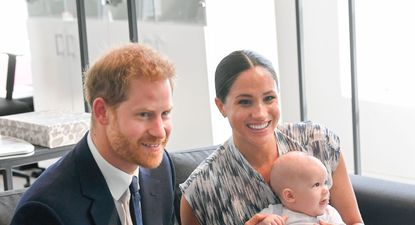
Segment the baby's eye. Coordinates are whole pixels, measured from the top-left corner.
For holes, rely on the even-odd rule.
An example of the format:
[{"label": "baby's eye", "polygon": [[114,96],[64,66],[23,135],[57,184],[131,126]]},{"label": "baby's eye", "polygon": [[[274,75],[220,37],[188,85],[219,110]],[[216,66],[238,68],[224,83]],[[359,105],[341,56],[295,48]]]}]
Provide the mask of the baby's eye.
[{"label": "baby's eye", "polygon": [[318,182],[314,184],[313,187],[319,187],[321,184]]}]

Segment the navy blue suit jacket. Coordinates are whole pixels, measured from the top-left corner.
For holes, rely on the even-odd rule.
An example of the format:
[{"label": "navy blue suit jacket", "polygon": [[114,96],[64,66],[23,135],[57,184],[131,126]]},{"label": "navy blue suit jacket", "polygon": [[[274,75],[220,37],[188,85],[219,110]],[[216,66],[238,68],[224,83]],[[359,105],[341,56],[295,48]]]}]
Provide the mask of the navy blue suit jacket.
[{"label": "navy blue suit jacket", "polygon": [[[86,134],[81,141],[76,145],[74,149],[46,170],[23,195],[16,209],[11,225],[46,225],[50,224],[65,225],[113,225],[120,224],[120,220],[111,194],[104,178],[93,157],[87,144]],[[165,151],[161,165],[158,168],[150,170],[151,169],[140,168],[139,179],[143,218],[144,225],[162,225],[173,224],[174,218],[173,201],[174,203],[174,170],[171,161],[167,152]]]}]

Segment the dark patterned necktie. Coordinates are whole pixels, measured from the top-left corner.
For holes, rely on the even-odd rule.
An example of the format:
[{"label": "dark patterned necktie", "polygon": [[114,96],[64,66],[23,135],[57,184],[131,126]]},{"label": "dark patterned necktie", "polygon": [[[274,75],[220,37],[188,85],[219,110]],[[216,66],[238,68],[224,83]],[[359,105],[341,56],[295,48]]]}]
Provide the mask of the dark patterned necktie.
[{"label": "dark patterned necktie", "polygon": [[138,188],[138,181],[137,176],[133,176],[132,182],[131,183],[129,187],[131,195],[130,202],[130,212],[132,221],[134,225],[143,225],[142,218],[141,209],[140,198],[141,200],[140,194]]}]

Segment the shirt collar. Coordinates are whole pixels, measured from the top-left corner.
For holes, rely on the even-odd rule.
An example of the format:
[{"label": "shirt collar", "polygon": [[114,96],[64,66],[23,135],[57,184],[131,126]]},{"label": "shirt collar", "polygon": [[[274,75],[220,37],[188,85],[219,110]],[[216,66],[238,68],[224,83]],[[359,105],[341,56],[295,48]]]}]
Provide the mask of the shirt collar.
[{"label": "shirt collar", "polygon": [[[118,201],[129,187],[132,180],[133,175],[128,174],[112,165],[104,159],[96,147],[92,140],[90,131],[87,136],[87,142],[91,152],[97,164],[105,179],[113,198]],[[139,173],[138,167],[134,175],[138,176],[138,171]]]}]

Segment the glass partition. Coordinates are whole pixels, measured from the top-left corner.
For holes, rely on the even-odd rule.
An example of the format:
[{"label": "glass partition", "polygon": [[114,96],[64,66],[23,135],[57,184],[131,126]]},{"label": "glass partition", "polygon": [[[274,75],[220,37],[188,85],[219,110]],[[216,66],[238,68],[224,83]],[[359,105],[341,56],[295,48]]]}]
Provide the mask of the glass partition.
[{"label": "glass partition", "polygon": [[[76,7],[76,0],[27,0],[27,4],[28,12],[29,17],[42,17],[63,18],[77,18]],[[102,5],[107,1],[99,0],[85,0],[84,2],[86,10],[87,9],[85,13],[87,17],[101,17],[103,13],[103,9]]]},{"label": "glass partition", "polygon": [[[206,25],[206,19],[205,2],[200,0],[141,0],[136,2],[136,8],[137,16],[139,21],[150,21],[169,22],[178,23],[201,24]],[[114,20],[127,20],[126,7],[127,9],[127,2],[124,0],[115,0],[109,2],[111,15]]]}]

